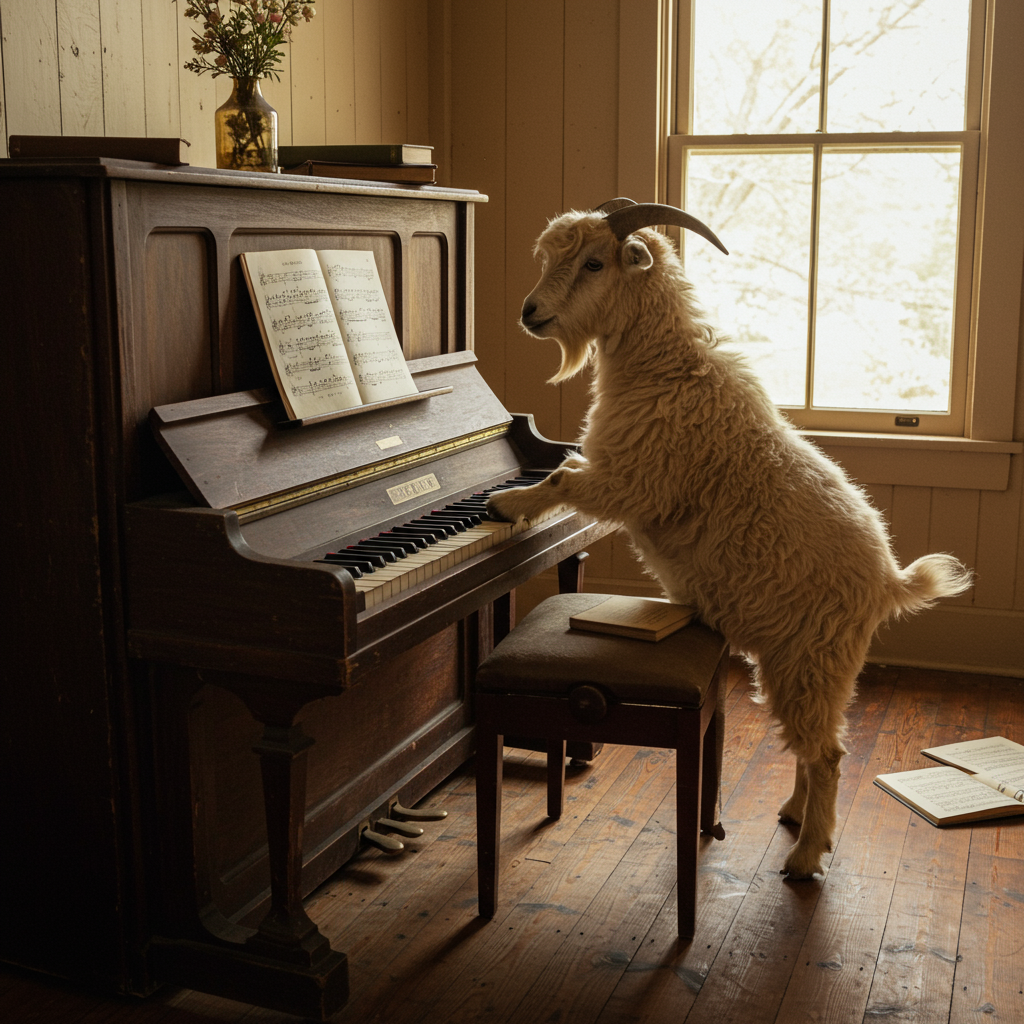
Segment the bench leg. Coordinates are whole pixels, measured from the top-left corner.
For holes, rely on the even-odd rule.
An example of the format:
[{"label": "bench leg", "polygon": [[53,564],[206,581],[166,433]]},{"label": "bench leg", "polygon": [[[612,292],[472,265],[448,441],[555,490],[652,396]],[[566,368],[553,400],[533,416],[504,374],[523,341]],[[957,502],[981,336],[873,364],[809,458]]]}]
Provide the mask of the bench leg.
[{"label": "bench leg", "polygon": [[679,712],[679,745],[676,750],[677,830],[677,870],[678,932],[680,938],[691,939],[695,932],[697,877],[701,807],[702,773],[704,746],[700,732],[700,713]]},{"label": "bench leg", "polygon": [[560,818],[564,805],[564,793],[566,746],[566,740],[547,739],[546,743],[547,765],[547,813],[549,818],[555,819]]}]

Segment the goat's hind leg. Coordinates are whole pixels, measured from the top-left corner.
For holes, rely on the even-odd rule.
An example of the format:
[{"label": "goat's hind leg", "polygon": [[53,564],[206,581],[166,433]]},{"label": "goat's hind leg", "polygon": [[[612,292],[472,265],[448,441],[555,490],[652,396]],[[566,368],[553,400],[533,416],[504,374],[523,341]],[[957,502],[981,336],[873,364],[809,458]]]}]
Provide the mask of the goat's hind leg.
[{"label": "goat's hind leg", "polygon": [[831,742],[823,747],[818,757],[804,761],[807,789],[799,838],[788,854],[782,870],[792,880],[810,879],[815,873],[822,873],[821,859],[832,847],[832,836],[836,821],[836,804],[840,774],[840,762],[845,750],[838,742]]},{"label": "goat's hind leg", "polygon": [[793,793],[780,810],[781,818],[800,822],[800,835],[787,857],[782,871],[792,880],[807,879],[822,871],[822,858],[832,848],[841,760],[846,751],[840,740],[845,728],[844,709],[852,693],[855,675],[834,664],[815,664],[809,652],[803,651],[799,656],[803,664],[774,665],[770,671],[762,671],[761,683],[773,713],[779,720],[784,741],[797,757],[797,769]]},{"label": "goat's hind leg", "polygon": [[804,819],[808,788],[806,763],[797,756],[793,792],[780,808],[778,813],[780,819],[783,823],[801,825]]}]

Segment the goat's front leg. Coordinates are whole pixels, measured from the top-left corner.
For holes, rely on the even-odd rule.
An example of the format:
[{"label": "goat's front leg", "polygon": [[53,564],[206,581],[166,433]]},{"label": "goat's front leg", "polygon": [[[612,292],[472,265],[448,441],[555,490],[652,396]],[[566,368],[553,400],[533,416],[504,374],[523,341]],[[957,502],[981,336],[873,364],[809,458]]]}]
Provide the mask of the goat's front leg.
[{"label": "goat's front leg", "polygon": [[587,462],[583,457],[574,455],[567,458],[561,466],[540,482],[528,487],[500,490],[489,498],[486,506],[488,514],[491,518],[513,522],[523,519],[530,521],[538,520],[547,513],[562,507],[579,508],[579,504],[586,492]]}]

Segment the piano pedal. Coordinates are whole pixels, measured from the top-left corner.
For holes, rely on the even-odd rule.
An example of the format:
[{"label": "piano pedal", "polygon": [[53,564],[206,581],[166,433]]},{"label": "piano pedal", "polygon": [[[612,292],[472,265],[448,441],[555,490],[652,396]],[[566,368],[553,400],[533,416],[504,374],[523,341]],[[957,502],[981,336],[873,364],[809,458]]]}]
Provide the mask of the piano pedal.
[{"label": "piano pedal", "polygon": [[377,819],[375,826],[377,828],[384,828],[410,838],[415,838],[424,834],[424,829],[412,824],[387,818]]},{"label": "piano pedal", "polygon": [[404,844],[394,837],[374,831],[371,822],[367,820],[360,824],[359,830],[360,840],[376,846],[386,854],[395,855],[402,853],[405,848]]},{"label": "piano pedal", "polygon": [[445,810],[434,808],[411,809],[403,807],[398,801],[389,804],[388,814],[414,821],[437,821],[445,819],[449,813]]}]

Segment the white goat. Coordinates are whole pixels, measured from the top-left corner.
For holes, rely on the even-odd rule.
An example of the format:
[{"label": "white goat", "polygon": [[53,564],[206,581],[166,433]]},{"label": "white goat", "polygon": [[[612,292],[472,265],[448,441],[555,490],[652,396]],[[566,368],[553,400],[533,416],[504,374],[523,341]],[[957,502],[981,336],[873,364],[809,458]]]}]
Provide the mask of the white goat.
[{"label": "white goat", "polygon": [[615,200],[597,212],[569,212],[552,221],[535,244],[543,274],[523,305],[521,324],[532,336],[557,340],[563,359],[552,383],[569,378],[594,360],[592,400],[581,438],[581,454],[567,457],[557,470],[537,485],[499,492],[488,501],[489,513],[506,520],[531,519],[561,505],[625,528],[641,560],[671,601],[695,606],[704,622],[717,629],[752,663],[759,696],[781,725],[782,740],[796,755],[796,785],[778,814],[802,829],[781,870],[794,880],[812,877],[831,845],[846,709],[875,630],[887,617],[927,607],[940,597],[961,593],[971,585],[971,573],[949,554],[927,554],[902,571],[893,556],[882,518],[840,468],[799,435],[779,413],[742,357],[716,346],[716,334],[702,318],[674,247],[651,224],[676,223],[696,231],[725,250],[707,226],[675,208]]}]

